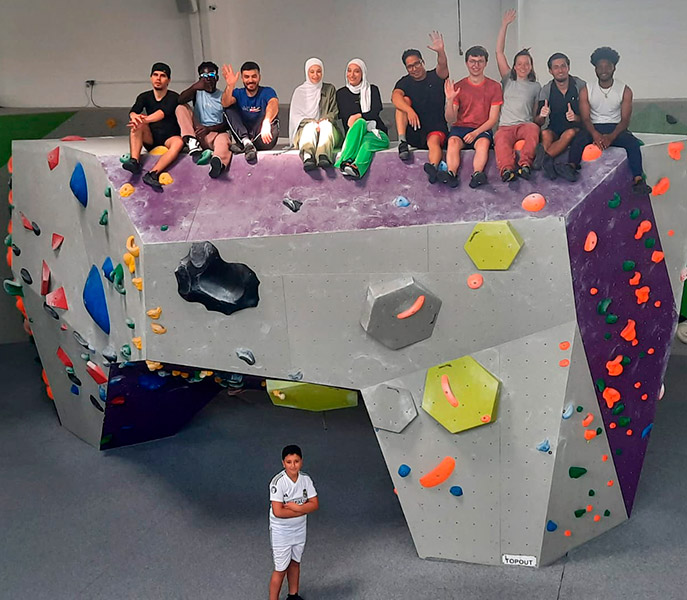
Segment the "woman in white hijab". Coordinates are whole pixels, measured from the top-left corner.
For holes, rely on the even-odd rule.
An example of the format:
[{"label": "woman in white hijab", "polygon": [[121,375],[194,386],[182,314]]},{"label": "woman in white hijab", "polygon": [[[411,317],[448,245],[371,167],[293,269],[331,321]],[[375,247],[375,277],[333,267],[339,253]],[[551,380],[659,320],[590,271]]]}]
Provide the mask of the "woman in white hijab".
[{"label": "woman in white hijab", "polygon": [[329,168],[333,167],[335,151],[334,150],[343,137],[337,123],[338,113],[335,87],[331,84],[323,82],[323,62],[316,58],[312,58],[305,62],[306,81],[295,89],[291,100],[289,118],[289,133],[292,144],[299,149],[305,171],[309,171],[318,167]]},{"label": "woman in white hijab", "polygon": [[342,151],[336,165],[344,175],[353,179],[359,179],[366,173],[375,152],[389,147],[387,128],[380,116],[383,107],[379,90],[377,86],[368,82],[366,64],[361,59],[355,58],[347,64],[346,85],[338,90],[336,94],[339,115],[347,132]]}]

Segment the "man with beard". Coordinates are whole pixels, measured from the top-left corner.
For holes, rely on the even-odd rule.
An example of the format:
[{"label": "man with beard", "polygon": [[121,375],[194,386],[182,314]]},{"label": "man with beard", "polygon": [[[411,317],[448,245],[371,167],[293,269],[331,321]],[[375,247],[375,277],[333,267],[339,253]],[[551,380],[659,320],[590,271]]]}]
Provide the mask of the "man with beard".
[{"label": "man with beard", "polygon": [[[221,103],[222,91],[217,89],[219,68],[214,62],[203,62],[198,67],[199,80],[179,95],[179,105],[176,112],[181,131],[182,137],[188,148],[190,157],[196,162],[201,158],[204,149],[211,149],[213,154],[210,163],[209,176],[214,179],[218,178],[226,169],[229,165],[231,158],[229,134],[225,132],[227,127],[223,117],[223,108]],[[193,111],[186,105],[190,100],[194,106]]]},{"label": "man with beard", "polygon": [[257,150],[268,150],[275,147],[279,134],[279,122],[278,118],[279,104],[277,94],[273,88],[260,85],[261,77],[259,64],[249,60],[241,66],[240,73],[244,88],[234,89],[240,74],[234,72],[231,65],[224,65],[222,70],[227,86],[222,96],[222,103],[226,120],[235,143],[230,147],[234,153],[245,152],[245,158],[250,163],[257,162]]}]

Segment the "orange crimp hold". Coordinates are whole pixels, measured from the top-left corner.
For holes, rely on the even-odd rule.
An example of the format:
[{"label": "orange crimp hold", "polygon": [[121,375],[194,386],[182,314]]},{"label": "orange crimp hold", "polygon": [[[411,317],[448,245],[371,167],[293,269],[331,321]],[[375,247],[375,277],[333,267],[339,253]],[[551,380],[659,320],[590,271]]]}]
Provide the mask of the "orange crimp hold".
[{"label": "orange crimp hold", "polygon": [[633,277],[629,280],[629,284],[634,286],[639,284],[641,279],[641,273],[639,272],[635,272]]},{"label": "orange crimp hold", "polygon": [[564,351],[569,349],[570,347],[570,342],[568,341],[564,341],[559,344],[559,348]]},{"label": "orange crimp hold", "polygon": [[620,392],[615,389],[610,387],[606,387],[602,394],[603,399],[605,400],[608,408],[612,409],[615,403],[617,403],[621,398]]},{"label": "orange crimp hold", "polygon": [[584,249],[586,252],[590,252],[594,250],[598,242],[598,238],[597,234],[593,231],[589,231],[586,238],[584,245]]},{"label": "orange crimp hold", "polygon": [[661,262],[664,258],[664,253],[661,251],[654,251],[652,254],[651,258],[652,262],[657,263]]},{"label": "orange crimp hold", "polygon": [[634,291],[637,298],[637,303],[640,304],[646,303],[648,301],[650,292],[650,286],[644,286]]},{"label": "orange crimp hold", "polygon": [[590,162],[596,160],[601,157],[602,151],[599,147],[594,144],[589,144],[584,148],[582,156],[582,160],[586,162]]},{"label": "orange crimp hold", "polygon": [[17,297],[15,303],[16,308],[20,311],[24,318],[28,318],[24,307],[23,298],[19,297]]},{"label": "orange crimp hold", "polygon": [[597,434],[595,430],[585,430],[584,435],[584,437],[586,441],[590,441],[591,440],[597,436]]},{"label": "orange crimp hold", "polygon": [[632,341],[636,339],[636,328],[635,330],[636,323],[633,319],[628,319],[627,324],[624,329],[620,332],[621,337],[627,341]]},{"label": "orange crimp hold", "polygon": [[623,355],[618,355],[614,360],[606,362],[606,368],[610,376],[617,376],[621,375],[623,371],[623,367],[622,363]]},{"label": "orange crimp hold", "polygon": [[442,483],[448,479],[452,473],[455,467],[455,459],[451,457],[447,456],[431,471],[419,479],[419,483],[424,487],[433,487]]},{"label": "orange crimp hold", "polygon": [[8,247],[6,257],[7,266],[8,265],[11,269],[12,265],[13,253],[11,247]]},{"label": "orange crimp hold", "polygon": [[684,148],[684,142],[672,142],[668,144],[668,154],[670,158],[677,161],[681,159],[681,152]]},{"label": "orange crimp hold", "polygon": [[647,220],[643,220],[638,226],[634,238],[639,241],[645,233],[649,232],[652,228],[652,223]]},{"label": "orange crimp hold", "polygon": [[583,427],[588,427],[592,422],[594,418],[593,414],[592,413],[588,413],[582,422]]},{"label": "orange crimp hold", "polygon": [[669,190],[670,186],[670,180],[666,177],[662,177],[653,187],[652,192],[652,196],[659,196],[665,194]]}]

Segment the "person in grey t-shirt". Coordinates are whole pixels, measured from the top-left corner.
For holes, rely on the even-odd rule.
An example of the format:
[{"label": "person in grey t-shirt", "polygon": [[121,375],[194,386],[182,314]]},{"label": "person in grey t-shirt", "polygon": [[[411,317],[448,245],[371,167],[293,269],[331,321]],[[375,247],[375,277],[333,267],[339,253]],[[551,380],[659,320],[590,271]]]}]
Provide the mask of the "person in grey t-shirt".
[{"label": "person in grey t-shirt", "polygon": [[[504,102],[501,111],[500,124],[494,138],[496,159],[502,181],[507,182],[514,180],[517,175],[525,179],[530,179],[532,165],[539,140],[540,130],[539,126],[533,122],[537,101],[541,88],[533,68],[533,60],[528,49],[523,49],[515,55],[512,68],[504,52],[507,28],[516,18],[516,10],[509,10],[504,13],[501,27],[497,39],[497,62],[502,81]],[[516,170],[516,160],[515,145],[521,139],[523,142]]]}]

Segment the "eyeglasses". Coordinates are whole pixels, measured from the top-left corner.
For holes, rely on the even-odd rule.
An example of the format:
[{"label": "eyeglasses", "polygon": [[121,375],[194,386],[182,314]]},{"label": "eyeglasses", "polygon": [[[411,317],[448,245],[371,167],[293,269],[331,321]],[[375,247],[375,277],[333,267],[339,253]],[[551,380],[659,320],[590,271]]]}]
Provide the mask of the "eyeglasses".
[{"label": "eyeglasses", "polygon": [[205,73],[201,73],[200,76],[202,78],[217,78],[217,73],[213,72],[203,72]]},{"label": "eyeglasses", "polygon": [[486,62],[487,61],[483,58],[477,59],[473,59],[471,58],[467,60],[467,63],[471,65],[476,65],[485,64]]},{"label": "eyeglasses", "polygon": [[421,60],[420,61],[409,64],[406,65],[406,69],[409,71],[414,70],[420,68],[420,67],[424,62],[425,61]]}]

